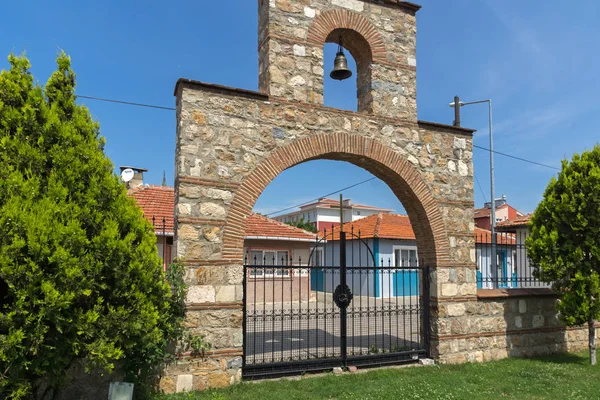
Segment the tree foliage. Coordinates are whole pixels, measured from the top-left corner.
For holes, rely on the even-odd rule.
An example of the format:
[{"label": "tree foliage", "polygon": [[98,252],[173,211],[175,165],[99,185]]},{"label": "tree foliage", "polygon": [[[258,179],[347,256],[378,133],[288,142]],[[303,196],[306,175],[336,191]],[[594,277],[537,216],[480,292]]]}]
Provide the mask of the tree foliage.
[{"label": "tree foliage", "polygon": [[28,59],[23,56],[9,55],[10,69],[0,72],[0,277],[7,287],[0,310],[0,397],[16,399],[40,395],[36,386],[42,376],[52,393],[66,381],[66,372],[75,360],[84,360],[86,368],[110,371],[118,364],[123,367],[129,379],[138,382],[151,374],[164,363],[167,345],[180,333],[181,310],[174,304],[181,299],[173,298],[157,253],[152,229],[113,172],[113,165],[103,152],[104,140],[99,134],[99,127],[84,106],[76,104],[75,75],[71,69],[69,57],[62,53],[57,58],[58,67],[43,88],[33,80]]},{"label": "tree foliage", "polygon": [[591,324],[600,317],[600,146],[596,145],[593,150],[574,155],[571,161],[563,161],[562,169],[557,178],[552,178],[544,194],[544,198],[535,211],[529,226],[530,234],[526,243],[529,258],[539,277],[544,281],[552,283],[553,287],[562,297],[557,307],[561,317],[568,326]]},{"label": "tree foliage", "polygon": [[294,222],[287,222],[287,224],[304,230],[310,232],[314,233],[318,233],[318,231],[314,223],[304,221],[303,217],[302,219],[299,220]]}]

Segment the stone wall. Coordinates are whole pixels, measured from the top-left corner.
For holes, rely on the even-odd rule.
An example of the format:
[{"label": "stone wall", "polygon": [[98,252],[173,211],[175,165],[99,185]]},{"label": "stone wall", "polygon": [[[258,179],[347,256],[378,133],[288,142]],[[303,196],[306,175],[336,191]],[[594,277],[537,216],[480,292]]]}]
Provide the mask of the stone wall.
[{"label": "stone wall", "polygon": [[547,293],[543,294],[513,295],[509,290],[502,296],[498,297],[496,291],[480,290],[478,298],[464,303],[452,303],[439,305],[439,313],[444,319],[439,325],[439,345],[435,358],[442,363],[480,362],[512,357],[527,357],[576,351],[582,351],[588,349],[588,338],[587,327],[575,328],[567,328],[559,321],[555,308],[556,296]]}]

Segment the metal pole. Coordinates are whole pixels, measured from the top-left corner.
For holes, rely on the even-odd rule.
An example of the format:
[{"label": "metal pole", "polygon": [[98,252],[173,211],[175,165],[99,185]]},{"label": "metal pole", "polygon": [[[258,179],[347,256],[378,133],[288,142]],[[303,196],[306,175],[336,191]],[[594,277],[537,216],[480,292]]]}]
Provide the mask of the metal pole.
[{"label": "metal pole", "polygon": [[460,101],[459,96],[455,96],[454,99],[454,106],[455,118],[453,124],[453,126],[458,127],[460,127],[461,123],[460,116],[460,110],[461,106],[460,105]]},{"label": "metal pole", "polygon": [[[491,202],[491,213],[492,255],[492,262],[491,264],[493,273],[492,276],[498,277],[497,268],[497,253],[496,246],[497,242],[496,233],[495,193],[494,178],[494,160],[493,139],[492,116],[492,99],[488,100],[489,112],[489,129],[490,151],[490,180]],[[496,279],[496,284],[498,284],[500,280]]]},{"label": "metal pole", "polygon": [[340,232],[344,231],[343,230],[343,196],[344,195],[340,194]]},{"label": "metal pole", "polygon": [[[345,305],[340,308],[340,349],[343,366],[347,368],[347,306]],[[340,229],[340,282],[339,287],[343,293],[346,293],[347,280],[346,273],[347,275],[346,244],[346,233]]]},{"label": "metal pole", "polygon": [[166,244],[167,246],[166,237],[166,219],[164,216],[162,219],[162,224],[163,224],[162,228],[163,244],[163,270],[166,271],[168,263],[166,259]]},{"label": "metal pole", "polygon": [[499,282],[499,279],[493,279],[498,277],[497,264],[497,256],[496,252],[497,248],[496,225],[494,175],[493,144],[492,103],[492,99],[469,102],[459,102],[458,96],[455,96],[454,102],[449,105],[455,108],[455,120],[454,125],[459,127],[460,121],[460,113],[456,114],[456,109],[466,105],[488,103],[489,113],[489,129],[490,151],[490,172],[491,210],[491,266],[492,284]]}]

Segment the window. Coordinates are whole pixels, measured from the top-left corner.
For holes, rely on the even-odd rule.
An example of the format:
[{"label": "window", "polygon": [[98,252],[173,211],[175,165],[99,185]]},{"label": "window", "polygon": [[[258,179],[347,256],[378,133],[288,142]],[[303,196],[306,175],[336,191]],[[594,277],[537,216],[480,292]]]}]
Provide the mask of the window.
[{"label": "window", "polygon": [[361,212],[360,211],[356,211],[358,212],[355,214],[360,216],[361,214]]},{"label": "window", "polygon": [[418,267],[418,262],[417,249],[409,247],[394,247],[394,267]]},{"label": "window", "polygon": [[310,261],[310,266],[315,267],[319,267],[323,266],[323,248],[315,248],[313,252],[312,253],[312,258]]},{"label": "window", "polygon": [[290,273],[288,268],[281,268],[288,265],[289,256],[288,255],[288,251],[274,250],[252,250],[250,253],[250,258],[249,262],[251,266],[257,266],[250,269],[250,277],[288,277]]}]

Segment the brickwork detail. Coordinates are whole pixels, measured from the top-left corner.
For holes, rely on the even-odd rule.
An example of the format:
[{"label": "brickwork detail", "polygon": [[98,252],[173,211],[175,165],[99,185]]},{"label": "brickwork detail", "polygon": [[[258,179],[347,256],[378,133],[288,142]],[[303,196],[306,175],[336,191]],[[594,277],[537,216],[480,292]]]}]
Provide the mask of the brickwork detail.
[{"label": "brickwork detail", "polygon": [[354,40],[347,42],[346,45],[357,61],[363,61],[386,62],[386,56],[387,54],[383,40],[377,31],[366,18],[357,13],[342,9],[326,11],[318,16],[309,28],[307,39],[310,44],[320,46],[328,42],[335,42],[338,38],[331,34],[338,29],[348,29],[353,31],[365,39],[369,46],[361,46]]},{"label": "brickwork detail", "polygon": [[[389,148],[367,137],[342,132],[331,134],[315,134],[281,147],[271,153],[263,162],[258,165],[239,188],[230,208],[230,216],[240,218],[232,218],[225,228],[223,236],[223,258],[241,262],[243,256],[242,251],[243,234],[245,230],[245,216],[250,214],[253,205],[266,186],[282,171],[304,161],[312,159],[323,159],[346,160],[370,171],[376,171],[380,177],[388,183],[408,211],[422,249],[430,249],[427,254],[424,250],[421,256],[424,261],[433,264],[437,261],[448,259],[448,246],[444,245],[446,237],[444,224],[430,188],[410,162]],[[412,191],[406,191],[407,186]]]}]

